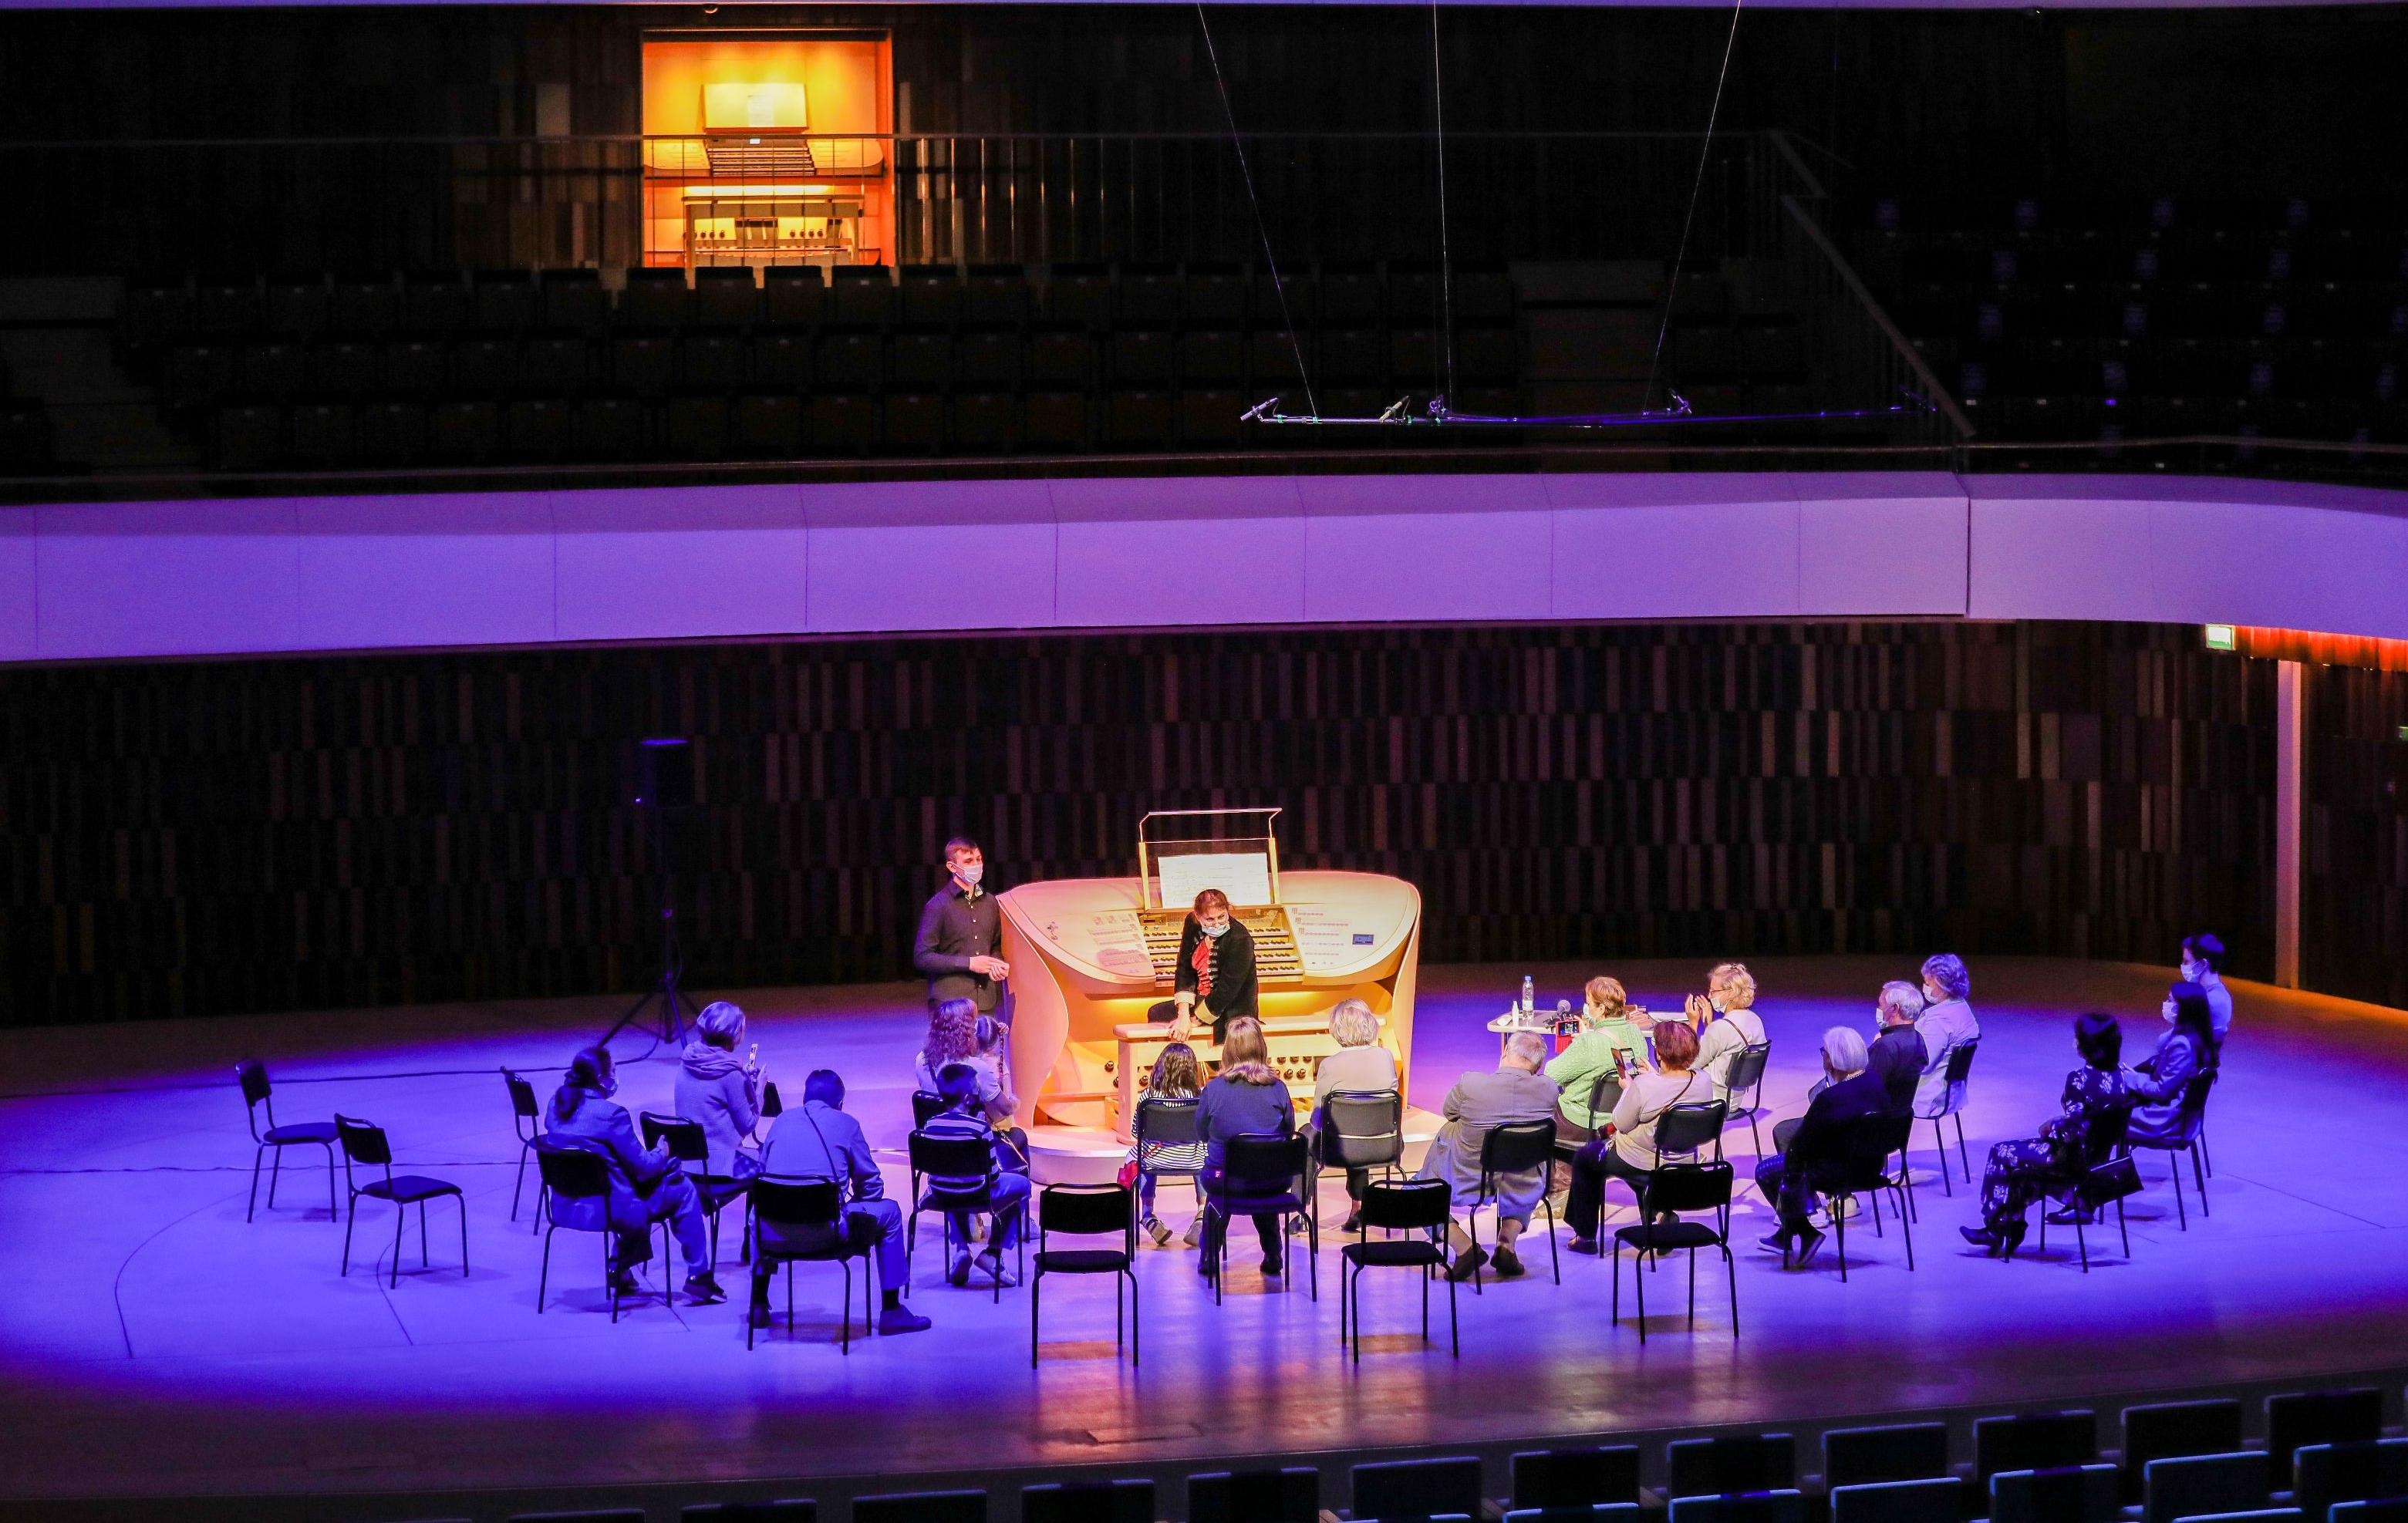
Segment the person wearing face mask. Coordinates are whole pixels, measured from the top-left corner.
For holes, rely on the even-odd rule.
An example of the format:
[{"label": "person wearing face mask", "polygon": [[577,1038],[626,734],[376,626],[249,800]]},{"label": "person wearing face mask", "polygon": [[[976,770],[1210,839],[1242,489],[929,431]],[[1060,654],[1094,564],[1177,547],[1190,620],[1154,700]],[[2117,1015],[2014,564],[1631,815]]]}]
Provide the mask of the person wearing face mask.
[{"label": "person wearing face mask", "polygon": [[[1620,1092],[1620,1083],[1598,1096],[1598,1082],[1610,1072],[1619,1077],[1649,1064],[1646,1036],[1630,1018],[1624,987],[1614,978],[1598,975],[1586,983],[1580,1030],[1564,1050],[1546,1062],[1543,1073],[1561,1091],[1555,1116],[1557,1138],[1575,1146],[1592,1141],[1605,1123]],[[1596,1112],[1590,1108],[1593,1095],[1607,1108]]]},{"label": "person wearing face mask", "polygon": [[1230,1018],[1257,1017],[1257,986],[1254,943],[1249,932],[1231,916],[1228,898],[1220,889],[1201,890],[1183,925],[1174,983],[1174,1000],[1154,1004],[1149,1011],[1150,1020],[1172,1022],[1172,1040],[1188,1040],[1198,1018],[1211,1021],[1214,1044],[1223,1041]]},{"label": "person wearing face mask", "polygon": [[588,1231],[611,1230],[618,1242],[610,1262],[613,1288],[622,1296],[638,1293],[634,1268],[651,1258],[651,1225],[669,1221],[688,1271],[683,1291],[696,1303],[713,1303],[725,1298],[714,1279],[706,1228],[697,1191],[665,1146],[643,1149],[625,1108],[613,1101],[618,1087],[612,1058],[607,1047],[588,1047],[577,1053],[548,1113],[546,1141],[595,1152],[607,1161],[609,1179],[606,1219],[595,1219],[595,1202],[553,1200],[551,1212],[561,1225]]},{"label": "person wearing face mask", "polygon": [[1713,1082],[1714,1098],[1731,1102],[1725,1081],[1730,1061],[1742,1048],[1766,1042],[1764,1024],[1752,1008],[1756,993],[1756,983],[1742,963],[1726,961],[1711,971],[1705,996],[1689,996],[1684,1004],[1688,1020],[1699,1036],[1699,1052],[1694,1068]]},{"label": "person wearing face mask", "polygon": [[2192,1078],[2216,1065],[2216,1046],[2206,992],[2196,983],[2183,982],[2171,987],[2159,1013],[2172,1029],[2164,1034],[2155,1053],[2135,1067],[2128,1078],[2127,1089],[2137,1103],[2130,1117],[2128,1140],[2135,1145],[2167,1142],[2182,1134],[2182,1096]]},{"label": "person wearing face mask", "polygon": [[2214,934],[2202,932],[2185,939],[2180,949],[2181,980],[2197,985],[2203,992],[2209,1007],[2211,1030],[2219,1049],[2231,1027],[2233,1009],[2230,994],[2220,976],[2220,968],[2227,953],[2223,942]]},{"label": "person wearing face mask", "polygon": [[914,966],[928,979],[927,995],[931,1011],[947,999],[968,999],[981,1015],[994,1013],[1010,967],[998,954],[1001,939],[1000,915],[993,896],[982,890],[983,857],[978,842],[958,835],[945,843],[944,862],[949,881],[924,904],[915,939]]},{"label": "person wearing face mask", "polygon": [[1955,1049],[1980,1039],[1981,1029],[1969,1002],[1971,978],[1961,959],[1949,952],[1929,957],[1921,968],[1923,1003],[1914,1026],[1922,1038],[1926,1057],[1914,1099],[1914,1109],[1918,1116],[1938,1116],[1962,1104],[1963,1094],[1951,1095],[1945,1074]]}]

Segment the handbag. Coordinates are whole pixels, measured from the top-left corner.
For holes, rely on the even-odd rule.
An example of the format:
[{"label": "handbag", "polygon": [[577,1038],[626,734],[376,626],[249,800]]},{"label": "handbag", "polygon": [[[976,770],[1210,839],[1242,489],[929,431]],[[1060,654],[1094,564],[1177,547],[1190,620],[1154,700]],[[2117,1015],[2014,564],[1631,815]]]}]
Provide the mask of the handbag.
[{"label": "handbag", "polygon": [[1134,1188],[1138,1182],[1140,1172],[1140,1164],[1134,1158],[1124,1161],[1117,1172],[1116,1182],[1121,1188],[1127,1189]]}]

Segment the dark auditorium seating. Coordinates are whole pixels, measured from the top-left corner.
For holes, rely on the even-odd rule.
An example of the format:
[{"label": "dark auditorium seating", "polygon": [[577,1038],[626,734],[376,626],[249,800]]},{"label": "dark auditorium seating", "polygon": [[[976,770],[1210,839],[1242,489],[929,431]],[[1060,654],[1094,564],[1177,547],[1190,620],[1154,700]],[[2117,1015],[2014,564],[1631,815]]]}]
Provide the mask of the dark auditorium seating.
[{"label": "dark auditorium seating", "polygon": [[898,1493],[855,1498],[851,1513],[854,1523],[987,1523],[988,1499],[983,1490],[953,1490],[938,1492]]},{"label": "dark auditorium seating", "polygon": [[2267,1396],[2264,1404],[2266,1450],[2270,1471],[2270,1484],[2278,1490],[2289,1488],[2296,1450],[2304,1445],[2370,1442],[2382,1437],[2382,1392],[2375,1387],[2360,1387],[2346,1389],[2282,1393]]},{"label": "dark auditorium seating", "polygon": [[2242,1448],[2242,1414],[2239,1402],[2230,1399],[2136,1405],[2125,1409],[2122,1416],[2123,1442],[2121,1454],[2128,1503],[2140,1501],[2147,1465],[2159,1459],[2226,1454]]},{"label": "dark auditorium seating", "polygon": [[1021,1523],[1154,1523],[1154,1485],[1150,1479],[1124,1478],[1115,1480],[1044,1484],[1023,1488]]},{"label": "dark auditorium seating", "polygon": [[1587,1506],[1601,1503],[1637,1503],[1640,1490],[1640,1449],[1635,1445],[1603,1446],[1517,1452],[1512,1457],[1510,1502],[1516,1510]]},{"label": "dark auditorium seating", "polygon": [[2079,1409],[2065,1412],[1989,1416],[1973,1422],[1976,1484],[1985,1486],[1993,1475],[2003,1471],[2042,1471],[2090,1465],[2097,1459],[2097,1425],[2094,1412]]},{"label": "dark auditorium seating", "polygon": [[1319,1472],[1311,1466],[1192,1473],[1187,1481],[1187,1516],[1190,1523],[1315,1523],[1319,1510]]},{"label": "dark auditorium seating", "polygon": [[1354,1465],[1350,1473],[1351,1516],[1361,1520],[1412,1517],[1450,1512],[1477,1516],[1483,1508],[1481,1464],[1476,1457],[1403,1460]]},{"label": "dark auditorium seating", "polygon": [[1795,1486],[1795,1445],[1792,1436],[1784,1432],[1690,1438],[1671,1441],[1667,1446],[1668,1481],[1665,1495],[1671,1499],[1790,1488]]}]

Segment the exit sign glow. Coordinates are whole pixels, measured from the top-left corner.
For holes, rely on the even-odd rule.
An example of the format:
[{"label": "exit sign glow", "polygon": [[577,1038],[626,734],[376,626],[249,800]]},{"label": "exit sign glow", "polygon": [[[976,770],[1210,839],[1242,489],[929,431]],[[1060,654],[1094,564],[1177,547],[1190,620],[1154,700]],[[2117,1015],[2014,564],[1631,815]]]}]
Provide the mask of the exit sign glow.
[{"label": "exit sign glow", "polygon": [[2206,648],[2211,650],[2230,651],[2237,648],[2235,625],[2222,623],[2211,623],[2204,626],[2204,638]]}]

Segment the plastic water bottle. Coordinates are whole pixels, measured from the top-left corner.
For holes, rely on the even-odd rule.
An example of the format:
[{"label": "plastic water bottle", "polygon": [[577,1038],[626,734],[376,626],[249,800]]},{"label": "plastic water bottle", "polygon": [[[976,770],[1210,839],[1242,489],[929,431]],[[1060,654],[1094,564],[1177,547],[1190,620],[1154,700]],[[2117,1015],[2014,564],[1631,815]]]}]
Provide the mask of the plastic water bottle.
[{"label": "plastic water bottle", "polygon": [[1526,974],[1522,981],[1520,1000],[1520,1009],[1522,1014],[1526,1017],[1532,1014],[1535,1008],[1535,990],[1533,978]]}]

